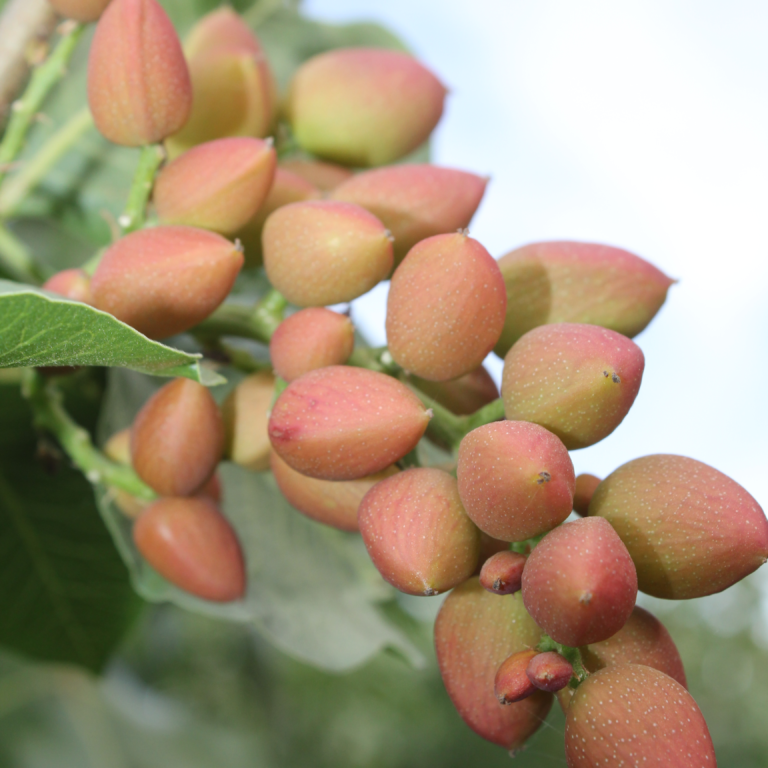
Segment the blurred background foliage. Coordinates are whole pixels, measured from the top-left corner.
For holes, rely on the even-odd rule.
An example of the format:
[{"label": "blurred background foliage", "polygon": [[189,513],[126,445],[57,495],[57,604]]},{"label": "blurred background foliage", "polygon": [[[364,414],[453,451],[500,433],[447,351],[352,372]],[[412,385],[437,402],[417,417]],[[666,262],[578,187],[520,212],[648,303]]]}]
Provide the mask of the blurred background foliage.
[{"label": "blurred background foliage", "polygon": [[[7,612],[0,617],[0,768],[246,768],[390,768],[508,765],[508,754],[476,737],[462,722],[444,692],[433,655],[432,622],[441,598],[407,598],[381,603],[390,621],[427,660],[422,667],[413,667],[402,654],[387,649],[348,672],[328,672],[281,653],[250,625],[219,621],[169,605],[143,605],[127,591],[127,575],[119,575],[104,594],[119,608],[105,625],[101,613],[109,607],[88,604],[94,623],[107,632],[96,642],[95,658],[79,660],[85,667],[98,668],[107,659],[101,676],[67,664],[35,662],[16,650],[36,651],[35,642],[13,634]],[[768,765],[768,618],[758,585],[766,577],[759,572],[722,594],[680,604],[642,599],[667,625],[683,656],[690,687],[710,726],[721,768],[758,768]],[[134,151],[111,146],[91,131],[27,203],[15,231],[58,268],[81,263],[110,238],[109,219],[119,213],[136,158]],[[233,4],[257,30],[282,86],[300,61],[327,48],[353,44],[401,47],[394,35],[372,23],[336,27],[302,18],[296,0],[236,0]],[[37,467],[34,483],[50,496],[67,487],[67,503],[58,511],[74,516],[97,539],[102,534],[107,569],[120,565],[105,536],[91,525],[98,520],[89,487],[62,468],[46,475]],[[85,43],[68,78],[45,108],[50,121],[37,126],[27,147],[27,156],[84,103]],[[21,426],[24,409],[3,386],[2,468],[17,482],[25,470],[13,464],[12,456],[40,455],[32,434]],[[563,765],[563,714],[556,708],[515,764],[521,766]],[[199,16],[219,4],[214,0],[163,0],[182,36]],[[80,393],[75,409],[81,422],[94,429],[105,383],[100,379]],[[43,625],[44,645],[64,641]],[[130,628],[113,653],[109,654],[127,624]]]}]

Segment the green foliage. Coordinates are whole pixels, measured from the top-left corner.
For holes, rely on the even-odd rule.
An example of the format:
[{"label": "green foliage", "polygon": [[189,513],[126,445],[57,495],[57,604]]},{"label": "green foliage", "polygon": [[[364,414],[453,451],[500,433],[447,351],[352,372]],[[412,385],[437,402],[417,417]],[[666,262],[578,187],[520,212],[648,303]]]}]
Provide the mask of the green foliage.
[{"label": "green foliage", "polygon": [[[0,388],[0,617],[0,644],[40,659],[74,662],[93,670],[101,669],[136,613],[138,602],[130,586],[127,573],[97,512],[89,482],[71,467],[52,444],[39,443],[32,426],[32,416],[17,387],[3,384]],[[93,394],[90,402],[84,401],[78,410],[82,416],[93,408]]]},{"label": "green foliage", "polygon": [[199,365],[200,355],[190,355],[149,339],[107,313],[78,302],[68,300],[26,285],[0,280],[0,368],[31,366],[118,366],[162,376],[184,376],[208,385],[221,383],[222,377]]}]

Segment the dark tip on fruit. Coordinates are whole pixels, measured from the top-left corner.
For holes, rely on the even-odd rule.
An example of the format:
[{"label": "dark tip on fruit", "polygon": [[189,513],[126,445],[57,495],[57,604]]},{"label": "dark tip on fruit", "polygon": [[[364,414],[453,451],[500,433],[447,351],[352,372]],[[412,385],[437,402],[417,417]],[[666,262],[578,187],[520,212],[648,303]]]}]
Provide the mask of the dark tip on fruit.
[{"label": "dark tip on fruit", "polygon": [[493,587],[495,591],[501,591],[506,585],[506,581],[505,583],[502,579],[498,578],[493,583]]},{"label": "dark tip on fruit", "polygon": [[241,240],[237,237],[234,242],[234,247],[236,251],[240,253],[244,253],[244,247]]},{"label": "dark tip on fruit", "polygon": [[547,471],[543,471],[539,473],[539,478],[536,482],[540,485],[546,482],[546,483],[550,482],[551,478],[551,474]]},{"label": "dark tip on fruit", "polygon": [[588,591],[583,593],[579,598],[579,602],[585,605],[589,605],[591,601],[593,596],[591,592]]},{"label": "dark tip on fruit", "polygon": [[469,236],[470,232],[471,231],[467,228],[458,228],[457,233],[465,237]]},{"label": "dark tip on fruit", "polygon": [[618,374],[614,372],[612,375],[612,381],[615,383],[619,383],[622,381],[621,380]]},{"label": "dark tip on fruit", "polygon": [[438,594],[438,590],[432,588],[428,588],[424,590],[423,595],[426,596],[434,596]]}]

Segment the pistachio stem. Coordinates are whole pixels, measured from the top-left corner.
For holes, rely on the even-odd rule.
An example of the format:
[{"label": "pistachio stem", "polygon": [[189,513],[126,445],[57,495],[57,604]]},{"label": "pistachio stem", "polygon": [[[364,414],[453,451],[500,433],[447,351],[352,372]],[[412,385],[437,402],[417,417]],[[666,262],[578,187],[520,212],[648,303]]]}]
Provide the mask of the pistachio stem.
[{"label": "pistachio stem", "polygon": [[43,282],[43,278],[39,269],[31,257],[25,244],[20,240],[5,226],[0,223],[0,267],[16,279],[22,282],[37,285]]},{"label": "pistachio stem", "polygon": [[157,144],[143,146],[123,214],[117,219],[124,235],[144,227],[147,204],[154,184],[156,172],[165,157],[165,152],[161,145]]},{"label": "pistachio stem", "polygon": [[86,106],[73,115],[51,136],[46,140],[31,159],[23,165],[17,174],[7,180],[0,190],[0,217],[7,218],[14,216],[20,207],[32,191],[66,152],[93,126],[90,110]]},{"label": "pistachio stem", "polygon": [[32,368],[26,372],[22,387],[22,392],[32,408],[35,426],[50,432],[57,440],[73,462],[92,484],[102,483],[122,490],[142,500],[150,501],[157,497],[155,492],[139,479],[131,468],[113,462],[94,446],[87,431],[76,423],[66,411],[62,403],[62,395],[52,382],[48,382]]},{"label": "pistachio stem", "polygon": [[16,159],[24,144],[30,126],[50,91],[66,72],[66,67],[85,29],[85,25],[77,23],[67,23],[61,26],[64,31],[55,48],[45,61],[34,69],[28,85],[23,95],[12,104],[9,122],[0,146],[0,182],[4,179],[12,162]]}]

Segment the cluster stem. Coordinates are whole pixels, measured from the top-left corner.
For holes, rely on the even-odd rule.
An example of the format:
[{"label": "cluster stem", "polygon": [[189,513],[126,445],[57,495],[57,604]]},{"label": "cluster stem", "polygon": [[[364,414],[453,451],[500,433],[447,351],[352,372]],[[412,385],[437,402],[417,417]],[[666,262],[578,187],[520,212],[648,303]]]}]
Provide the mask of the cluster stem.
[{"label": "cluster stem", "polygon": [[54,436],[73,462],[92,484],[104,484],[124,491],[144,501],[150,501],[157,497],[155,492],[140,479],[131,468],[113,462],[94,446],[88,432],[74,421],[65,410],[61,393],[52,382],[47,381],[32,368],[26,372],[22,387],[22,393],[29,403],[33,412],[34,422],[37,427],[48,431]]},{"label": "cluster stem", "polygon": [[66,72],[67,65],[85,29],[85,25],[76,23],[67,23],[61,26],[63,33],[51,54],[39,65],[34,69],[28,85],[23,95],[12,104],[9,122],[0,146],[0,183],[3,180],[23,147],[29,128],[50,91]]},{"label": "cluster stem", "polygon": [[124,211],[118,219],[123,235],[128,234],[143,227],[145,222],[146,209],[153,186],[157,170],[165,158],[165,152],[161,145],[153,144],[142,147],[141,152]]}]

